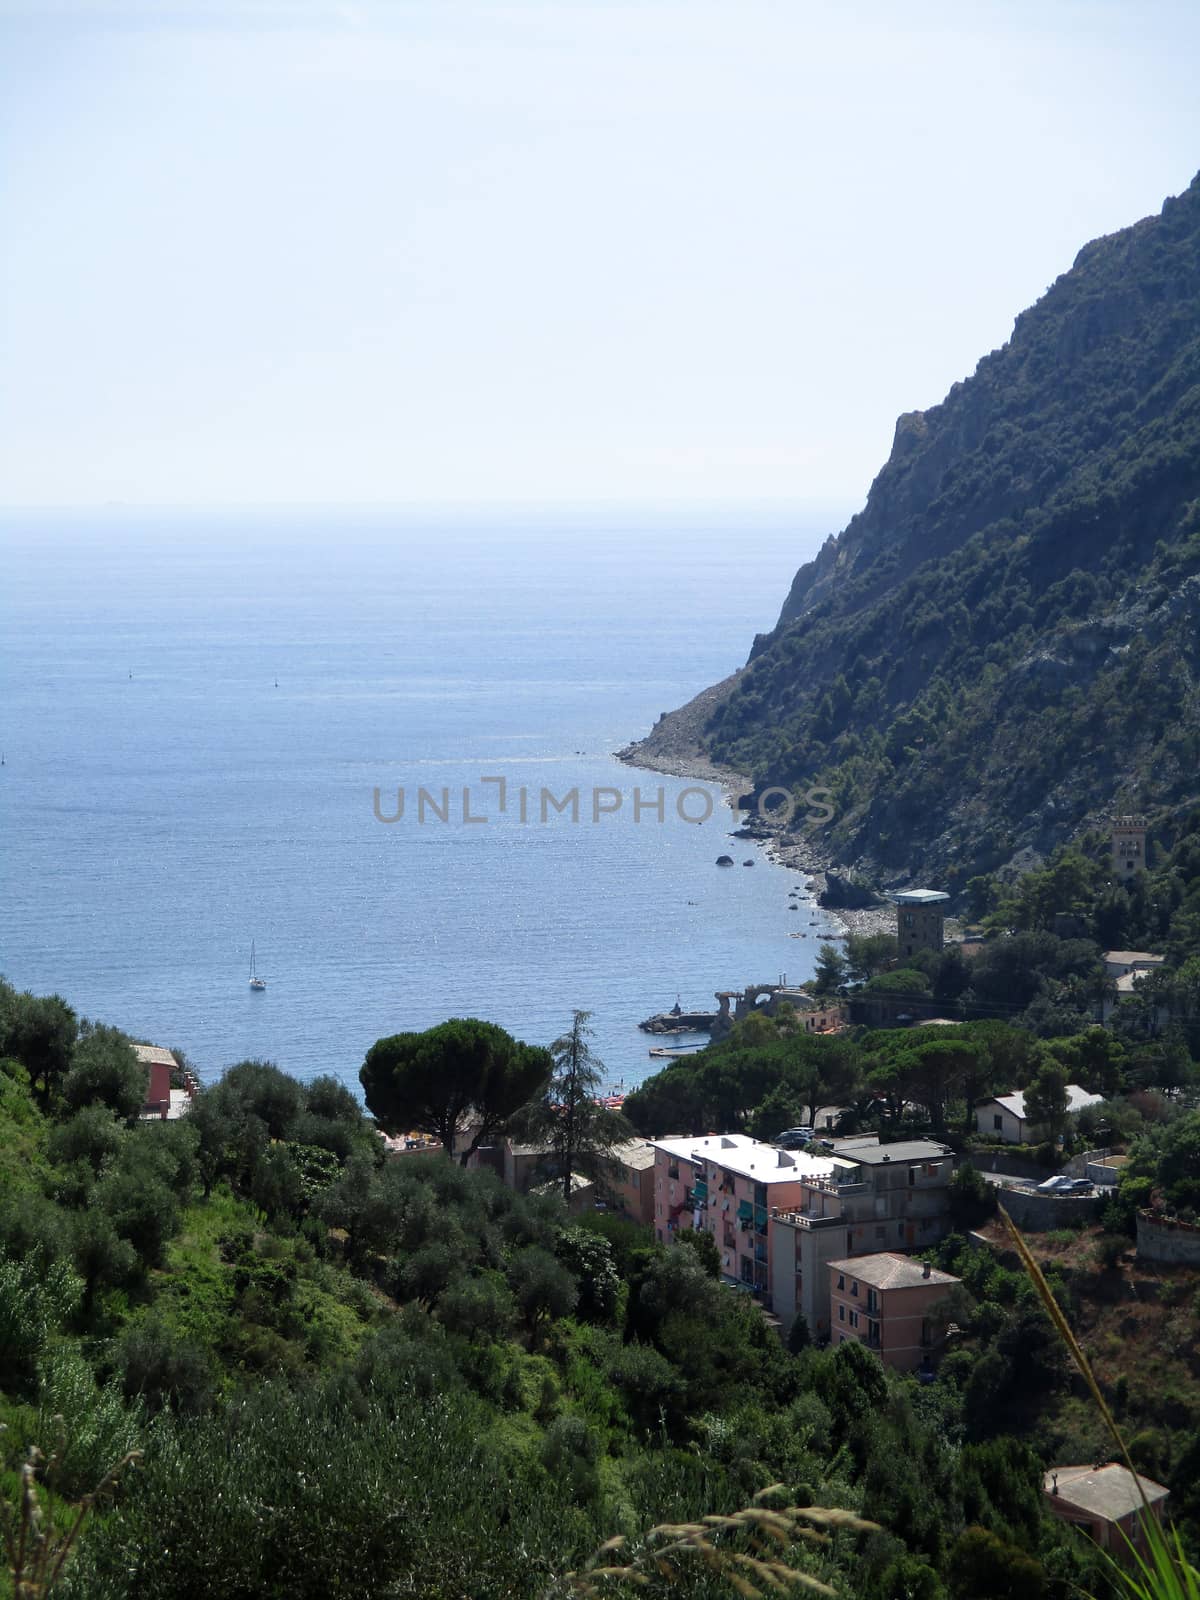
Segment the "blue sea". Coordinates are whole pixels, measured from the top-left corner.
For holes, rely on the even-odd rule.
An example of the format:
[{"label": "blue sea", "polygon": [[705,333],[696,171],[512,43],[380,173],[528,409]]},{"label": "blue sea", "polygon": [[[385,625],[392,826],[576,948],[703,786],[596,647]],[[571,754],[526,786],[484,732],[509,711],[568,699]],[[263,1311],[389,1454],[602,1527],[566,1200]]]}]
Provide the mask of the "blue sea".
[{"label": "blue sea", "polygon": [[[465,1015],[492,1019],[532,1043],[563,1033],[575,1008],[589,1009],[608,1082],[632,1086],[654,1068],[637,1021],[674,1004],[710,1008],[715,990],[810,974],[818,929],[787,898],[804,877],[769,864],[760,848],[727,837],[736,820],[712,785],[712,818],[685,822],[705,812],[696,784],[622,766],[611,753],[744,660],[755,632],[772,626],[794,571],[837,522],[835,513],[413,512],[302,510],[155,513],[114,507],[95,512],[5,513],[0,525],[0,751],[0,971],[17,987],[61,992],[81,1013],[186,1052],[206,1080],[241,1058],[268,1058],[302,1079],[330,1071],[354,1085],[365,1051],[378,1036]],[[252,940],[266,993],[247,986]]]}]

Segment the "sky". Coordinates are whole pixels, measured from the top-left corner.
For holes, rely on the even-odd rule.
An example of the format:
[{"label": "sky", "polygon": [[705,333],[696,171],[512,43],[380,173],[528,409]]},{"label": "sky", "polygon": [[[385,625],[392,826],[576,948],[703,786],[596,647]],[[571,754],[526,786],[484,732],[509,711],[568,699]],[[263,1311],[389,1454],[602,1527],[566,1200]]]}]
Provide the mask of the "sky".
[{"label": "sky", "polygon": [[1190,3],[941,3],[661,0],[488,4],[457,0],[206,0],[0,0],[0,501],[10,505],[654,503],[859,505],[889,450],[897,415],[931,405],[1009,335],[1015,315],[1043,292],[1086,241],[1153,212],[1200,167],[1200,8]]}]

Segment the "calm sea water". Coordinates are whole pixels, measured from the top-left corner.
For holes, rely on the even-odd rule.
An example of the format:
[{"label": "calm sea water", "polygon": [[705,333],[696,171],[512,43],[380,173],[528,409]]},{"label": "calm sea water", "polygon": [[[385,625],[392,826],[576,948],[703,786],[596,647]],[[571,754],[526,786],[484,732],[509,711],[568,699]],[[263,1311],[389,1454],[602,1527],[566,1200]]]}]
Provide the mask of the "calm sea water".
[{"label": "calm sea water", "polygon": [[[0,595],[0,827],[0,970],[17,986],[63,993],[81,1012],[186,1051],[206,1078],[243,1057],[267,1057],[303,1079],[328,1070],[351,1082],[375,1037],[464,1014],[492,1019],[531,1042],[549,1042],[579,1006],[590,1010],[609,1080],[635,1083],[652,1068],[637,1020],[674,1003],[710,1006],[714,990],[810,973],[818,929],[787,905],[797,878],[727,834],[734,820],[723,806],[702,826],[680,821],[674,802],[687,783],[621,767],[609,753],[743,660],[755,631],[772,625],[792,574],[836,519],[744,515],[736,521],[574,515],[426,517],[355,513],[155,514],[117,510],[88,514],[5,514],[0,531],[5,577]],[[540,789],[581,792],[581,817],[539,815]],[[414,815],[420,787],[450,791],[450,821]],[[594,788],[622,790],[622,811],[591,822]],[[632,815],[635,786],[649,802],[663,789],[665,821]],[[405,818],[387,826],[373,816],[374,788],[387,816],[404,789]],[[251,940],[269,990],[252,994],[247,982]],[[507,777],[507,811],[499,813],[490,775]],[[486,823],[462,821],[462,788]],[[725,849],[738,860],[733,871],[713,865]]]}]

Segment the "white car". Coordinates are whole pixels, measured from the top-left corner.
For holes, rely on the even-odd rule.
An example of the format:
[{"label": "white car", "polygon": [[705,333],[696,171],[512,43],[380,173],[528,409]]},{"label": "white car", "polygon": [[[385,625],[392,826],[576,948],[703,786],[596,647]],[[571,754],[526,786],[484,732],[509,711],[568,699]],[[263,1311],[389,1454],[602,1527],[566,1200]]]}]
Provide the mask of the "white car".
[{"label": "white car", "polygon": [[1074,1180],[1067,1175],[1056,1175],[1042,1182],[1037,1185],[1037,1192],[1050,1194],[1071,1192]]}]

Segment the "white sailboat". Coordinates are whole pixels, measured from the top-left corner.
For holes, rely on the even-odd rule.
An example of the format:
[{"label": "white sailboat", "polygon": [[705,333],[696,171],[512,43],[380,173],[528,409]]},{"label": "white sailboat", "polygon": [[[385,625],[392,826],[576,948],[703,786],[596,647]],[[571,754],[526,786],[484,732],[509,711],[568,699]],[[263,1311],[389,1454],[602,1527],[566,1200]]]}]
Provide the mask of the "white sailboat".
[{"label": "white sailboat", "polygon": [[251,990],[260,991],[265,991],[267,985],[265,979],[258,975],[256,971],[255,945],[252,940],[250,960],[249,986]]}]

